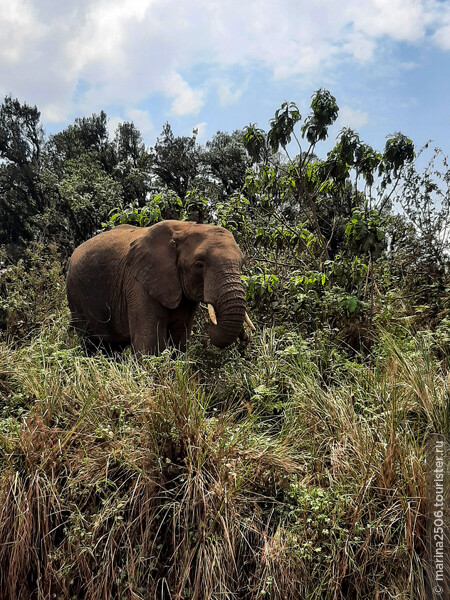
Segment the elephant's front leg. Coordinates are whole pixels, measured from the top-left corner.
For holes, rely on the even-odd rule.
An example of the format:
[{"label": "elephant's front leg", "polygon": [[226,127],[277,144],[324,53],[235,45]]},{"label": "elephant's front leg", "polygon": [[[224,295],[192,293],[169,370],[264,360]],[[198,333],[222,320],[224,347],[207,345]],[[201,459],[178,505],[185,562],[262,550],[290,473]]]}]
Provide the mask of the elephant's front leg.
[{"label": "elephant's front leg", "polygon": [[186,349],[187,340],[189,339],[193,324],[195,314],[198,303],[188,300],[184,298],[177,309],[169,311],[169,322],[168,326],[169,332],[169,338],[174,347],[184,352]]},{"label": "elephant's front leg", "polygon": [[136,354],[149,354],[158,355],[167,347],[168,333],[168,325],[167,310],[160,304],[154,300],[144,291],[137,297],[128,298],[128,315],[130,336],[133,349]]}]

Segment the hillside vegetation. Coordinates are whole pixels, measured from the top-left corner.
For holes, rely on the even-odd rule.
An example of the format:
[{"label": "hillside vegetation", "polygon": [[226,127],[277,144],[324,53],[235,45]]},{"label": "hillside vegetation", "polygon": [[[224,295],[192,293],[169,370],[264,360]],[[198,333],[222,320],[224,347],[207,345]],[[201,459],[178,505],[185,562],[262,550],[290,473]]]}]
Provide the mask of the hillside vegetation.
[{"label": "hillside vegetation", "polygon": [[[95,599],[330,599],[418,600],[426,598],[426,443],[431,433],[450,434],[450,411],[449,180],[448,162],[439,150],[415,152],[412,141],[400,133],[388,136],[383,152],[374,150],[349,128],[341,131],[332,150],[319,159],[320,145],[339,113],[335,98],[324,89],[313,94],[310,111],[303,120],[296,105],[284,103],[265,132],[255,124],[230,134],[219,132],[203,146],[193,137],[176,137],[167,123],[153,148],[146,149],[133,123],[122,123],[111,140],[105,113],[81,119],[54,136],[44,137],[38,109],[6,97],[0,110],[0,600]],[[137,361],[129,349],[118,355],[87,352],[81,340],[70,332],[64,280],[68,259],[74,247],[99,231],[125,222],[145,227],[168,217],[227,226],[246,256],[243,272],[249,314],[258,329],[252,339],[221,351],[209,345],[205,331],[206,309],[200,309],[186,355],[169,350]]]}]

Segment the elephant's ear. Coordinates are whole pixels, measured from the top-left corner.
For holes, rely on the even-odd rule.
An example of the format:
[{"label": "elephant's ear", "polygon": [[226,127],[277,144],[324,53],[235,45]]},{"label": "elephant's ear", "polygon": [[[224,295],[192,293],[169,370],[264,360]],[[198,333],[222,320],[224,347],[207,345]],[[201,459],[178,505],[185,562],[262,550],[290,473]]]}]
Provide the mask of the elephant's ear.
[{"label": "elephant's ear", "polygon": [[172,309],[177,307],[181,301],[182,289],[177,266],[177,243],[174,237],[174,230],[166,223],[162,222],[154,226],[145,229],[141,235],[131,242],[127,257],[127,265],[133,277],[140,283],[150,296],[167,308]]}]

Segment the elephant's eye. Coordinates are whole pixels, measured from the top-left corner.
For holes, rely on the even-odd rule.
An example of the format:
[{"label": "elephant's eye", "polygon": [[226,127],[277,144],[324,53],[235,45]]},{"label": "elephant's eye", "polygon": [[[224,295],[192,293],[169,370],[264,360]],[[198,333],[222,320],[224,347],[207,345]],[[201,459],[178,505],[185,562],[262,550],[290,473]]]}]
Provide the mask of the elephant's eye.
[{"label": "elephant's eye", "polygon": [[204,267],[204,262],[202,260],[198,259],[197,259],[194,264],[195,268],[198,270],[202,270]]}]

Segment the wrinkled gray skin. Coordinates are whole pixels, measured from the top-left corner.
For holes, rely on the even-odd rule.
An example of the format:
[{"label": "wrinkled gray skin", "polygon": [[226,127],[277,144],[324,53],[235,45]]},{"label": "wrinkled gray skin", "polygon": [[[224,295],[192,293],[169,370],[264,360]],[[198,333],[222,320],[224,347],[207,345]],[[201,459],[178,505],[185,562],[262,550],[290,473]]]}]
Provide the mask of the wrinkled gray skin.
[{"label": "wrinkled gray skin", "polygon": [[147,228],[122,225],[91,238],[76,249],[71,258],[67,278],[67,295],[72,317],[71,325],[93,341],[109,344],[131,344],[137,354],[157,354],[171,344],[184,351],[191,330],[195,312],[199,302],[211,303],[215,309],[218,325],[210,324],[209,331],[211,342],[218,347],[226,347],[235,341],[243,331],[245,312],[245,295],[240,279],[242,254],[229,231],[215,226],[168,220]]}]

